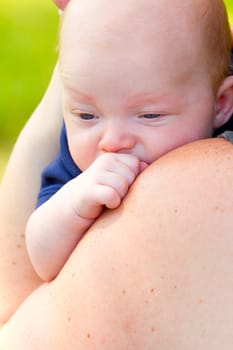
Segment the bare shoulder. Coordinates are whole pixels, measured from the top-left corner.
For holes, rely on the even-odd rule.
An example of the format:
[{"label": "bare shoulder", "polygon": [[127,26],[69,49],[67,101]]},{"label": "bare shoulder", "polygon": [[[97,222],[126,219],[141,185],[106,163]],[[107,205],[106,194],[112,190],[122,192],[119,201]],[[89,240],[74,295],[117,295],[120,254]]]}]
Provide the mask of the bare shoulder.
[{"label": "bare shoulder", "polygon": [[[144,171],[137,179],[119,209],[106,211],[89,230],[73,252],[70,258],[54,282],[38,291],[27,300],[15,316],[0,335],[0,344],[7,349],[18,347],[28,349],[33,347],[39,349],[63,348],[76,349],[127,349],[132,348],[136,350],[166,349],[183,350],[192,349],[211,350],[220,349],[227,350],[232,342],[233,326],[232,270],[233,262],[233,238],[232,233],[233,215],[233,195],[231,189],[233,181],[233,148],[230,142],[220,139],[213,139],[195,142],[177,149],[163,156]],[[53,324],[53,332],[46,332],[48,322]],[[38,342],[38,337],[42,335],[43,342]],[[41,312],[41,304],[47,312]],[[59,348],[56,335],[59,334]],[[27,337],[30,332],[30,345]]]},{"label": "bare shoulder", "polygon": [[[203,195],[208,188],[212,191],[212,195],[217,197],[228,194],[229,199],[233,199],[233,194],[230,190],[232,185],[233,177],[233,144],[225,139],[206,139],[187,144],[168,153],[156,161],[140,175],[131,192],[139,192],[143,189],[147,189],[150,191],[161,191],[164,187],[171,190],[174,195],[181,196],[182,194],[184,200],[189,200],[190,196]],[[205,200],[208,201],[209,197],[205,197]],[[163,193],[167,198],[167,194]],[[148,196],[142,196],[145,198]]]},{"label": "bare shoulder", "polygon": [[[79,309],[86,317],[79,326],[97,323],[102,326],[97,329],[89,328],[87,339],[93,341],[92,348],[100,347],[97,339],[110,338],[114,346],[107,345],[112,349],[126,349],[129,341],[133,343],[135,349],[144,349],[149,350],[158,347],[162,349],[228,349],[233,335],[232,295],[233,276],[231,272],[233,261],[232,213],[233,209],[233,195],[231,189],[233,178],[233,147],[228,141],[217,139],[195,142],[170,152],[155,162],[138,177],[119,209],[106,211],[91,228],[74,252],[66,267],[62,272],[57,282],[66,276],[66,285],[73,283],[73,287],[67,299],[72,300],[66,311],[78,326],[79,320],[73,311]],[[82,302],[84,298],[89,305],[98,305],[97,309],[102,312],[86,313]],[[85,283],[74,283],[74,276],[79,275],[78,269],[85,272]],[[80,297],[78,301],[76,295]]]},{"label": "bare shoulder", "polygon": [[205,163],[206,161],[214,164],[216,161],[224,163],[227,161],[232,161],[233,153],[233,144],[227,140],[222,138],[212,138],[208,139],[200,140],[187,144],[172,151],[161,157],[158,161],[159,164],[163,164],[167,163],[167,165],[174,165],[174,161],[175,162],[179,161],[180,165],[183,163],[190,165],[194,161],[201,162]]}]

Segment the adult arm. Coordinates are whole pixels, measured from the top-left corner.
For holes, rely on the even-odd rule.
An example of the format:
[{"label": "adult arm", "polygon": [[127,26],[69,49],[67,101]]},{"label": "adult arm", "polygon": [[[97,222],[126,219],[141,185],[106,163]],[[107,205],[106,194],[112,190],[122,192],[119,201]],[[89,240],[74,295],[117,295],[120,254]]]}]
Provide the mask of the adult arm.
[{"label": "adult arm", "polygon": [[34,272],[26,252],[24,235],[25,231],[25,226],[29,216],[34,209],[36,198],[40,184],[40,175],[43,168],[54,158],[58,148],[59,139],[59,135],[62,119],[60,103],[61,99],[60,92],[60,83],[57,68],[56,66],[49,86],[39,105],[29,120],[19,136],[10,158],[1,184],[0,193],[0,254],[1,258],[0,271],[0,325],[6,321],[16,308],[34,288],[40,284],[41,282]]},{"label": "adult arm", "polygon": [[79,349],[126,350],[155,350],[185,350],[190,349],[209,350],[228,349],[232,346],[233,323],[232,273],[233,257],[232,215],[233,207],[232,185],[233,181],[233,148],[231,143],[221,139],[212,139],[195,142],[170,152],[152,165],[139,176],[122,205],[118,209],[104,213],[91,228],[77,247],[61,272],[53,282],[38,289],[30,296],[0,332],[0,344],[4,350],[11,350],[17,348],[43,350]]}]

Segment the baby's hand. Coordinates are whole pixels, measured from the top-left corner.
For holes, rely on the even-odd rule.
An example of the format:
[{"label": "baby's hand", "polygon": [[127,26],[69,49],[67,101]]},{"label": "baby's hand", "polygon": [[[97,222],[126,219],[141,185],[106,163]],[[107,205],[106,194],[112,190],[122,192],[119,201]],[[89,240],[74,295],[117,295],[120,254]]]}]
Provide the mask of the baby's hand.
[{"label": "baby's hand", "polygon": [[104,207],[105,206],[112,209],[118,207],[127,193],[129,188],[137,176],[145,167],[141,167],[138,159],[134,156],[126,154],[105,153],[95,160],[95,161],[86,171],[70,182],[73,182],[72,197],[72,207],[77,215],[87,219],[95,219],[100,215]]}]

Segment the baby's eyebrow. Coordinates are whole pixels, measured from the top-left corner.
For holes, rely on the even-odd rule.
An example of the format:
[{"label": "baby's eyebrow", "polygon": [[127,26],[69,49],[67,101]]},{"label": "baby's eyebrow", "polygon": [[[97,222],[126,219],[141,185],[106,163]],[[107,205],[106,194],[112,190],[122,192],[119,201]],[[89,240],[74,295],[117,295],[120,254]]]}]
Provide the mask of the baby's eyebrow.
[{"label": "baby's eyebrow", "polygon": [[173,99],[171,95],[167,93],[155,93],[147,92],[145,93],[140,93],[130,96],[129,97],[127,101],[127,106],[129,107],[136,104],[150,104],[166,102],[174,100]]},{"label": "baby's eyebrow", "polygon": [[77,99],[77,97],[83,101],[84,101],[89,104],[93,104],[95,99],[94,98],[93,96],[89,95],[86,93],[85,93],[80,90],[75,86],[69,86],[68,89],[70,93],[72,98]]},{"label": "baby's eyebrow", "polygon": [[81,99],[87,101],[91,103],[94,101],[94,97],[90,95],[85,92],[81,91],[78,87],[78,78],[74,78],[73,74],[70,74],[70,73],[63,70],[60,70],[60,74],[63,85],[65,88],[70,94],[73,98],[81,97]]}]

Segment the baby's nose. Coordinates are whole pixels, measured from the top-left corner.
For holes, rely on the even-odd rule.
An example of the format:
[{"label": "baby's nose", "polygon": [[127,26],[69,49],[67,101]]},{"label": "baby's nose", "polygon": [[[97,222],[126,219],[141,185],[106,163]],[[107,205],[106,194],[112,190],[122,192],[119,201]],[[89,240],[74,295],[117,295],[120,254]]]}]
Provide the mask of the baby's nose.
[{"label": "baby's nose", "polygon": [[134,147],[135,143],[135,137],[130,130],[128,130],[122,125],[117,126],[115,125],[116,126],[111,126],[106,129],[102,135],[102,136],[99,142],[99,150],[105,152],[112,152],[114,153],[128,151]]}]

